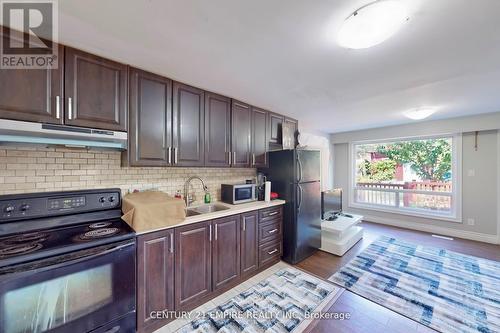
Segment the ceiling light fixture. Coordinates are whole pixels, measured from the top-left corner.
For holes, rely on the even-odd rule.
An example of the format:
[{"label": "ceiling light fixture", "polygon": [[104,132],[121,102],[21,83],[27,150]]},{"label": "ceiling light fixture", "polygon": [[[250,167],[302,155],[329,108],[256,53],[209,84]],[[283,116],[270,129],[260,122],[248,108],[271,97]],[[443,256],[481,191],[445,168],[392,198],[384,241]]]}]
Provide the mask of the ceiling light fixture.
[{"label": "ceiling light fixture", "polygon": [[413,120],[421,120],[426,118],[430,116],[436,112],[436,109],[432,108],[426,108],[419,108],[406,111],[404,114],[407,118],[409,118]]},{"label": "ceiling light fixture", "polygon": [[338,35],[338,43],[345,48],[356,49],[362,49],[371,47],[381,43],[394,35],[409,18],[406,9],[400,1],[392,0],[378,0],[358,9],[350,16],[346,19]]}]

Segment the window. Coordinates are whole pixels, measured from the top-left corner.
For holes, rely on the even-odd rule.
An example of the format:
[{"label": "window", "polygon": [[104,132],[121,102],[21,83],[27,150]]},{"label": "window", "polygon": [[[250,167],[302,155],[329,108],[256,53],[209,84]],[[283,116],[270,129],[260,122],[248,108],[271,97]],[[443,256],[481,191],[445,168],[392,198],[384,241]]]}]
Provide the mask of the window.
[{"label": "window", "polygon": [[396,139],[384,141],[356,143],[352,145],[352,164],[353,168],[351,206],[359,208],[364,208],[401,213],[409,215],[426,216],[455,221],[460,220],[460,175],[458,170],[461,147],[461,141],[459,136],[442,136],[437,137],[402,139]]}]

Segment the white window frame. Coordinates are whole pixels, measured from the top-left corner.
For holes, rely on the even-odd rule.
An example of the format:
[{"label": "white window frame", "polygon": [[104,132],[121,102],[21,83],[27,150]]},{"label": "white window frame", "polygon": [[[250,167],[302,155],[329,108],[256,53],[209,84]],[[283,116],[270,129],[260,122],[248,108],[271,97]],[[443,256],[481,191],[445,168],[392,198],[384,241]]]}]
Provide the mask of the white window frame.
[{"label": "white window frame", "polygon": [[[350,142],[349,147],[349,183],[348,206],[352,208],[370,210],[424,218],[428,218],[447,221],[451,222],[462,223],[462,134],[440,134],[438,135],[404,137],[400,137],[376,140],[358,141]],[[356,145],[381,143],[414,140],[437,139],[439,138],[452,138],[452,191],[450,195],[452,198],[452,209],[451,214],[446,214],[420,209],[406,209],[394,208],[382,205],[355,202],[356,186],[356,158],[354,157]],[[443,192],[423,191],[405,190],[379,189],[385,191],[393,193],[406,192],[428,194],[434,194],[443,195]]]}]

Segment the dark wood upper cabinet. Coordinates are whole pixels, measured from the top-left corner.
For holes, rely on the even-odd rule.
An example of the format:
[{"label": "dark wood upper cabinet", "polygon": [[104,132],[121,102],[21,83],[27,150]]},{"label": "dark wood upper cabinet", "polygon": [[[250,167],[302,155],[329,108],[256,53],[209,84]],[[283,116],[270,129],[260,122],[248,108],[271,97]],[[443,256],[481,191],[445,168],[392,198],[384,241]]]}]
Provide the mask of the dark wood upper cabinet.
[{"label": "dark wood upper cabinet", "polygon": [[[0,69],[0,118],[25,121],[48,123],[61,124],[63,120],[63,113],[62,106],[63,100],[64,48],[59,45],[58,60],[58,69]],[[3,27],[0,31],[4,45],[10,42],[8,28]]]},{"label": "dark wood upper cabinet", "polygon": [[152,311],[174,311],[174,230],[167,230],[138,236],[137,241],[137,322],[139,332],[150,332],[166,324],[170,320],[161,320],[151,317]]},{"label": "dark wood upper cabinet", "polygon": [[66,47],[65,55],[65,124],[78,126],[120,131],[127,131],[127,66],[122,64],[75,49]]},{"label": "dark wood upper cabinet", "polygon": [[210,293],[212,289],[212,275],[211,252],[212,248],[211,221],[175,228],[175,235],[176,242],[175,251],[175,306],[176,310],[182,310],[200,304],[202,298]]},{"label": "dark wood upper cabinet", "polygon": [[231,149],[230,145],[231,141],[231,100],[230,98],[207,92],[205,95],[205,166],[230,166],[230,153]]},{"label": "dark wood upper cabinet", "polygon": [[172,81],[163,77],[136,69],[131,69],[129,73],[130,82],[129,123],[129,165],[134,166],[163,166],[171,163],[172,157],[171,153],[172,139],[171,129],[172,117],[171,107]]},{"label": "dark wood upper cabinet", "polygon": [[285,117],[284,123],[283,126],[283,135],[282,142],[284,149],[294,149],[297,145],[298,124],[297,120],[291,118]]},{"label": "dark wood upper cabinet", "polygon": [[232,123],[231,130],[232,131],[231,138],[231,147],[232,159],[231,164],[235,167],[248,167],[251,163],[250,159],[251,151],[251,114],[252,114],[250,105],[238,101],[232,100],[231,125]]},{"label": "dark wood upper cabinet", "polygon": [[269,142],[276,144],[281,144],[282,142],[282,127],[284,120],[284,116],[276,113],[269,112],[268,114]]},{"label": "dark wood upper cabinet", "polygon": [[241,239],[240,243],[241,249],[241,275],[246,276],[252,273],[258,269],[258,226],[258,211],[253,211],[241,215]]},{"label": "dark wood upper cabinet", "polygon": [[214,220],[213,221],[214,234],[213,249],[213,289],[216,290],[224,287],[230,284],[240,277],[240,214]]},{"label": "dark wood upper cabinet", "polygon": [[268,140],[267,111],[262,110],[257,108],[252,108],[251,133],[251,147],[252,154],[251,167],[266,167],[268,163],[267,162]]},{"label": "dark wood upper cabinet", "polygon": [[205,104],[204,91],[196,88],[175,82],[174,81],[173,91],[173,164],[180,166],[204,166],[204,106]]}]

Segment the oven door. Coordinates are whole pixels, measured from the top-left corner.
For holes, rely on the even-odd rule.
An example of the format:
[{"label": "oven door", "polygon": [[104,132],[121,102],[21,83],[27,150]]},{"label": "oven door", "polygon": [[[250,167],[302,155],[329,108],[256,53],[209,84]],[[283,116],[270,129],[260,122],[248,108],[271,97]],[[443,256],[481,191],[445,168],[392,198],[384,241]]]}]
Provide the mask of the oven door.
[{"label": "oven door", "polygon": [[[65,332],[89,332],[132,312],[135,310],[135,241],[132,240],[89,249],[33,262],[0,269],[0,332],[6,333]],[[135,328],[131,330],[119,330],[119,332],[135,332]]]}]

